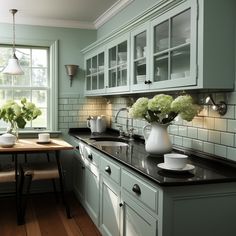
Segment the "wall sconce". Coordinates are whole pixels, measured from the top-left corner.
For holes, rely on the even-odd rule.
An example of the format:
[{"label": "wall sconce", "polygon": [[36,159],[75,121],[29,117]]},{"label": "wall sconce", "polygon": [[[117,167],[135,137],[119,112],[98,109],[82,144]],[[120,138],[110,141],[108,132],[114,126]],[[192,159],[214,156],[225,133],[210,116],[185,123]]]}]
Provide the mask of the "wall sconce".
[{"label": "wall sconce", "polygon": [[219,114],[223,116],[224,115],[226,114],[227,110],[227,104],[225,102],[221,101],[220,100],[219,104],[216,104],[213,99],[211,95],[208,95],[205,100],[206,104],[207,103],[211,102],[212,106],[212,108],[213,110],[218,112]]},{"label": "wall sconce", "polygon": [[65,65],[66,70],[67,74],[70,78],[70,88],[72,85],[72,80],[73,78],[76,74],[79,67],[78,65]]}]

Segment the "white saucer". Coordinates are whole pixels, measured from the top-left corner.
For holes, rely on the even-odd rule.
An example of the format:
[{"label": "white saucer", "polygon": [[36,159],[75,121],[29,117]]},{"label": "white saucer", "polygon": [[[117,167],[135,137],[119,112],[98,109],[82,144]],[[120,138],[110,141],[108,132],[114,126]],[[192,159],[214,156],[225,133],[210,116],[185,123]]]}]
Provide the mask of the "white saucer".
[{"label": "white saucer", "polygon": [[186,166],[184,168],[180,169],[174,169],[166,166],[165,163],[160,163],[156,165],[158,166],[158,167],[165,170],[180,172],[189,171],[194,169],[195,167],[195,166],[190,164],[186,164]]},{"label": "white saucer", "polygon": [[47,144],[51,143],[51,140],[45,141],[41,141],[37,140],[37,143],[40,144]]}]

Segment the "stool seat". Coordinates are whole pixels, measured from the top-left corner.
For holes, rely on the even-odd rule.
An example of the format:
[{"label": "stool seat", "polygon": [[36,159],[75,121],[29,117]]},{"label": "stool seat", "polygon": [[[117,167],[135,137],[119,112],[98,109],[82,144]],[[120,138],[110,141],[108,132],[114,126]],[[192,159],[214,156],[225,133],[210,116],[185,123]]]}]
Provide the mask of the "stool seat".
[{"label": "stool seat", "polygon": [[15,169],[14,165],[13,165],[7,164],[9,165],[0,165],[0,183],[11,182],[15,182]]},{"label": "stool seat", "polygon": [[22,165],[22,169],[24,174],[24,176],[31,176],[32,178],[32,180],[40,180],[51,179],[55,179],[59,178],[59,176],[58,167],[56,163],[52,162],[46,162],[44,163],[26,163]]}]

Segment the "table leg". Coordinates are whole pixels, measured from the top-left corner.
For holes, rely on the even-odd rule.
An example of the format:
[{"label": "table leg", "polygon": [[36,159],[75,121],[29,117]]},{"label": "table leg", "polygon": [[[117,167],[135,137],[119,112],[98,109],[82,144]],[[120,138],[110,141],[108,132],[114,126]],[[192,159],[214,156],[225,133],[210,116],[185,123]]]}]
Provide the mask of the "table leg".
[{"label": "table leg", "polygon": [[56,151],[56,159],[59,173],[59,177],[61,192],[63,204],[65,205],[66,209],[67,218],[71,218],[70,209],[67,201],[65,197],[65,188],[64,190],[65,183],[64,174],[63,174],[61,165],[60,160],[60,155],[59,151]]},{"label": "table leg", "polygon": [[18,225],[24,224],[23,223],[21,216],[21,203],[19,193],[18,182],[19,184],[19,177],[18,172],[19,174],[18,167],[18,159],[17,154],[13,154],[13,158],[15,163],[15,185],[16,199],[16,203],[17,217],[17,221]]}]

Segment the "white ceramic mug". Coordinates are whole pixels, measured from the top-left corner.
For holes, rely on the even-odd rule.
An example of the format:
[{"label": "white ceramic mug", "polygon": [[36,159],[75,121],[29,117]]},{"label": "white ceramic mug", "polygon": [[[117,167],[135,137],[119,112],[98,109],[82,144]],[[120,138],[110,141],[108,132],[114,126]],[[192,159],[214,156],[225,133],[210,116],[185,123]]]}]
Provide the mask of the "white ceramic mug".
[{"label": "white ceramic mug", "polygon": [[38,141],[43,142],[48,142],[50,139],[50,134],[48,133],[42,133],[38,134]]}]

